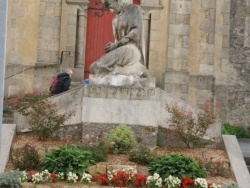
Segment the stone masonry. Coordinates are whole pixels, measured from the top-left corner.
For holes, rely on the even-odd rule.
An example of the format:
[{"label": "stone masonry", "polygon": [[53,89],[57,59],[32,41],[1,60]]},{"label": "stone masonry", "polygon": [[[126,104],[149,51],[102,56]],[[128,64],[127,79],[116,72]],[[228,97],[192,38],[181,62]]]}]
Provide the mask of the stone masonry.
[{"label": "stone masonry", "polygon": [[170,15],[169,32],[167,69],[165,74],[164,83],[164,89],[168,92],[172,93],[194,105],[201,107],[206,100],[210,100],[219,101],[221,104],[221,116],[225,121],[227,114],[227,93],[226,87],[227,85],[227,76],[221,68],[228,63],[228,52],[229,47],[228,43],[229,39],[229,24],[230,2],[222,0],[202,0],[198,3],[193,1],[170,1]]},{"label": "stone masonry", "polygon": [[250,0],[240,0],[238,1],[231,1],[231,11],[230,18],[231,22],[230,29],[230,39],[229,43],[230,47],[230,60],[228,64],[223,67],[227,68],[228,80],[228,122],[234,122],[240,125],[244,125],[249,127],[250,123],[250,86],[250,41]]},{"label": "stone masonry", "polygon": [[164,88],[167,92],[174,93],[178,96],[184,100],[188,98],[188,88],[189,76],[187,71],[188,65],[189,43],[190,21],[191,5],[191,1],[180,1],[172,0],[171,2],[170,0],[169,25],[168,50],[167,69],[164,80]]},{"label": "stone masonry", "polygon": [[[250,70],[249,66],[250,56],[250,0],[172,0],[141,0],[141,6],[144,11],[144,18],[146,50],[146,65],[156,80],[156,85],[177,98],[183,99],[193,106],[201,107],[206,100],[210,99],[215,102],[219,102],[222,121],[249,127],[250,119],[249,115],[250,109],[249,98]],[[68,66],[74,70],[73,84],[82,85],[84,68],[86,31],[86,24],[88,17],[87,12],[90,0],[9,0],[8,5],[8,13],[6,62],[5,97],[17,96],[20,92],[31,92],[35,90],[43,91],[47,89],[52,75],[62,71]]]},{"label": "stone masonry", "polygon": [[4,92],[6,97],[11,97],[23,91],[32,91],[33,89],[34,71],[33,67],[36,61],[37,57],[37,43],[38,33],[39,11],[38,12],[40,2],[37,0],[29,0],[25,2],[21,0],[12,0],[8,2],[8,11],[7,30],[6,59],[5,82],[5,87]]}]

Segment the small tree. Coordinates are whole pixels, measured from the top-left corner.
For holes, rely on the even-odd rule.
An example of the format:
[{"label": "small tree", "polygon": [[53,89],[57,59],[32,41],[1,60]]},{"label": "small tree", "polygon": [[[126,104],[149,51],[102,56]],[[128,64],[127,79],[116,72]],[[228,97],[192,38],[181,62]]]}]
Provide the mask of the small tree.
[{"label": "small tree", "polygon": [[74,113],[73,111],[69,111],[61,114],[58,113],[59,110],[56,108],[56,104],[53,104],[50,100],[46,99],[41,101],[40,101],[33,105],[28,108],[23,114],[27,119],[31,127],[31,130],[35,132],[39,137],[39,139],[45,139],[51,136],[54,132],[55,131],[71,117]]},{"label": "small tree", "polygon": [[189,148],[202,145],[202,139],[206,134],[207,129],[213,124],[215,123],[218,117],[218,104],[213,105],[209,102],[206,102],[204,105],[203,111],[198,112],[197,117],[189,110],[185,108],[180,107],[175,104],[171,106],[170,105],[166,105],[167,112],[168,111],[171,115],[171,117],[169,121],[171,123],[170,125],[174,130],[175,133],[178,138],[186,144],[188,148]]},{"label": "small tree", "polygon": [[127,152],[131,149],[136,146],[137,142],[135,135],[132,129],[128,126],[124,124],[121,124],[119,125],[110,131],[110,132],[107,136],[104,141],[106,145],[107,145],[110,152],[115,154]]},{"label": "small tree", "polygon": [[67,121],[74,113],[74,111],[70,110],[68,110],[63,113],[59,113],[59,109],[57,108],[56,104],[51,102],[51,100],[47,97],[50,96],[46,93],[41,93],[35,92],[32,94],[27,94],[10,100],[10,102],[13,105],[14,109],[22,115],[26,117],[31,127],[31,131],[32,131],[38,135],[39,139],[45,139],[52,135],[54,131],[56,131],[59,127],[61,125]]}]

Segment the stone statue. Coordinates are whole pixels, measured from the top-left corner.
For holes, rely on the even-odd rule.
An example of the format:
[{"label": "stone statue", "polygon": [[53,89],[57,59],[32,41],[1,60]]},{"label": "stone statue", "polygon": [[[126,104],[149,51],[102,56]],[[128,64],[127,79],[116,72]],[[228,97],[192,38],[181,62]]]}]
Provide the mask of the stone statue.
[{"label": "stone statue", "polygon": [[130,75],[134,75],[142,77],[140,78],[145,78],[149,76],[149,73],[147,69],[144,65],[144,40],[143,19],[142,10],[140,6],[132,4],[121,3],[120,0],[103,0],[104,6],[108,9],[116,14],[112,21],[114,38],[115,38],[115,43],[109,43],[105,46],[105,50],[106,54],[96,61],[90,66],[90,73],[98,75],[99,74],[111,74]]}]

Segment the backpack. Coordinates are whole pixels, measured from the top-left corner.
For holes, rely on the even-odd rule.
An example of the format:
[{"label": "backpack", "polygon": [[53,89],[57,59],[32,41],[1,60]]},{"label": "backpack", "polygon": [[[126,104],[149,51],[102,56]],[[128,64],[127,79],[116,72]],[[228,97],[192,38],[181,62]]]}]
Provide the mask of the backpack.
[{"label": "backpack", "polygon": [[52,78],[49,89],[50,93],[54,93],[55,89],[56,86],[58,82],[57,75],[54,75]]}]

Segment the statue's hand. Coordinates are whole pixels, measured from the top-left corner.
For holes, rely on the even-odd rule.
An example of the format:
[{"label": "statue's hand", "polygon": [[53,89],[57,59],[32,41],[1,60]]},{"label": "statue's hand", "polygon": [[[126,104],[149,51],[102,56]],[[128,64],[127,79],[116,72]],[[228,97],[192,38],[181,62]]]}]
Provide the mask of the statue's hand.
[{"label": "statue's hand", "polygon": [[107,53],[111,51],[116,49],[117,47],[117,43],[108,43],[108,45],[107,43],[104,49],[106,54]]},{"label": "statue's hand", "polygon": [[107,53],[118,48],[119,47],[126,45],[129,41],[129,38],[123,37],[121,40],[114,43],[111,43],[111,42],[107,44],[106,45],[104,49],[105,51],[105,53]]}]

